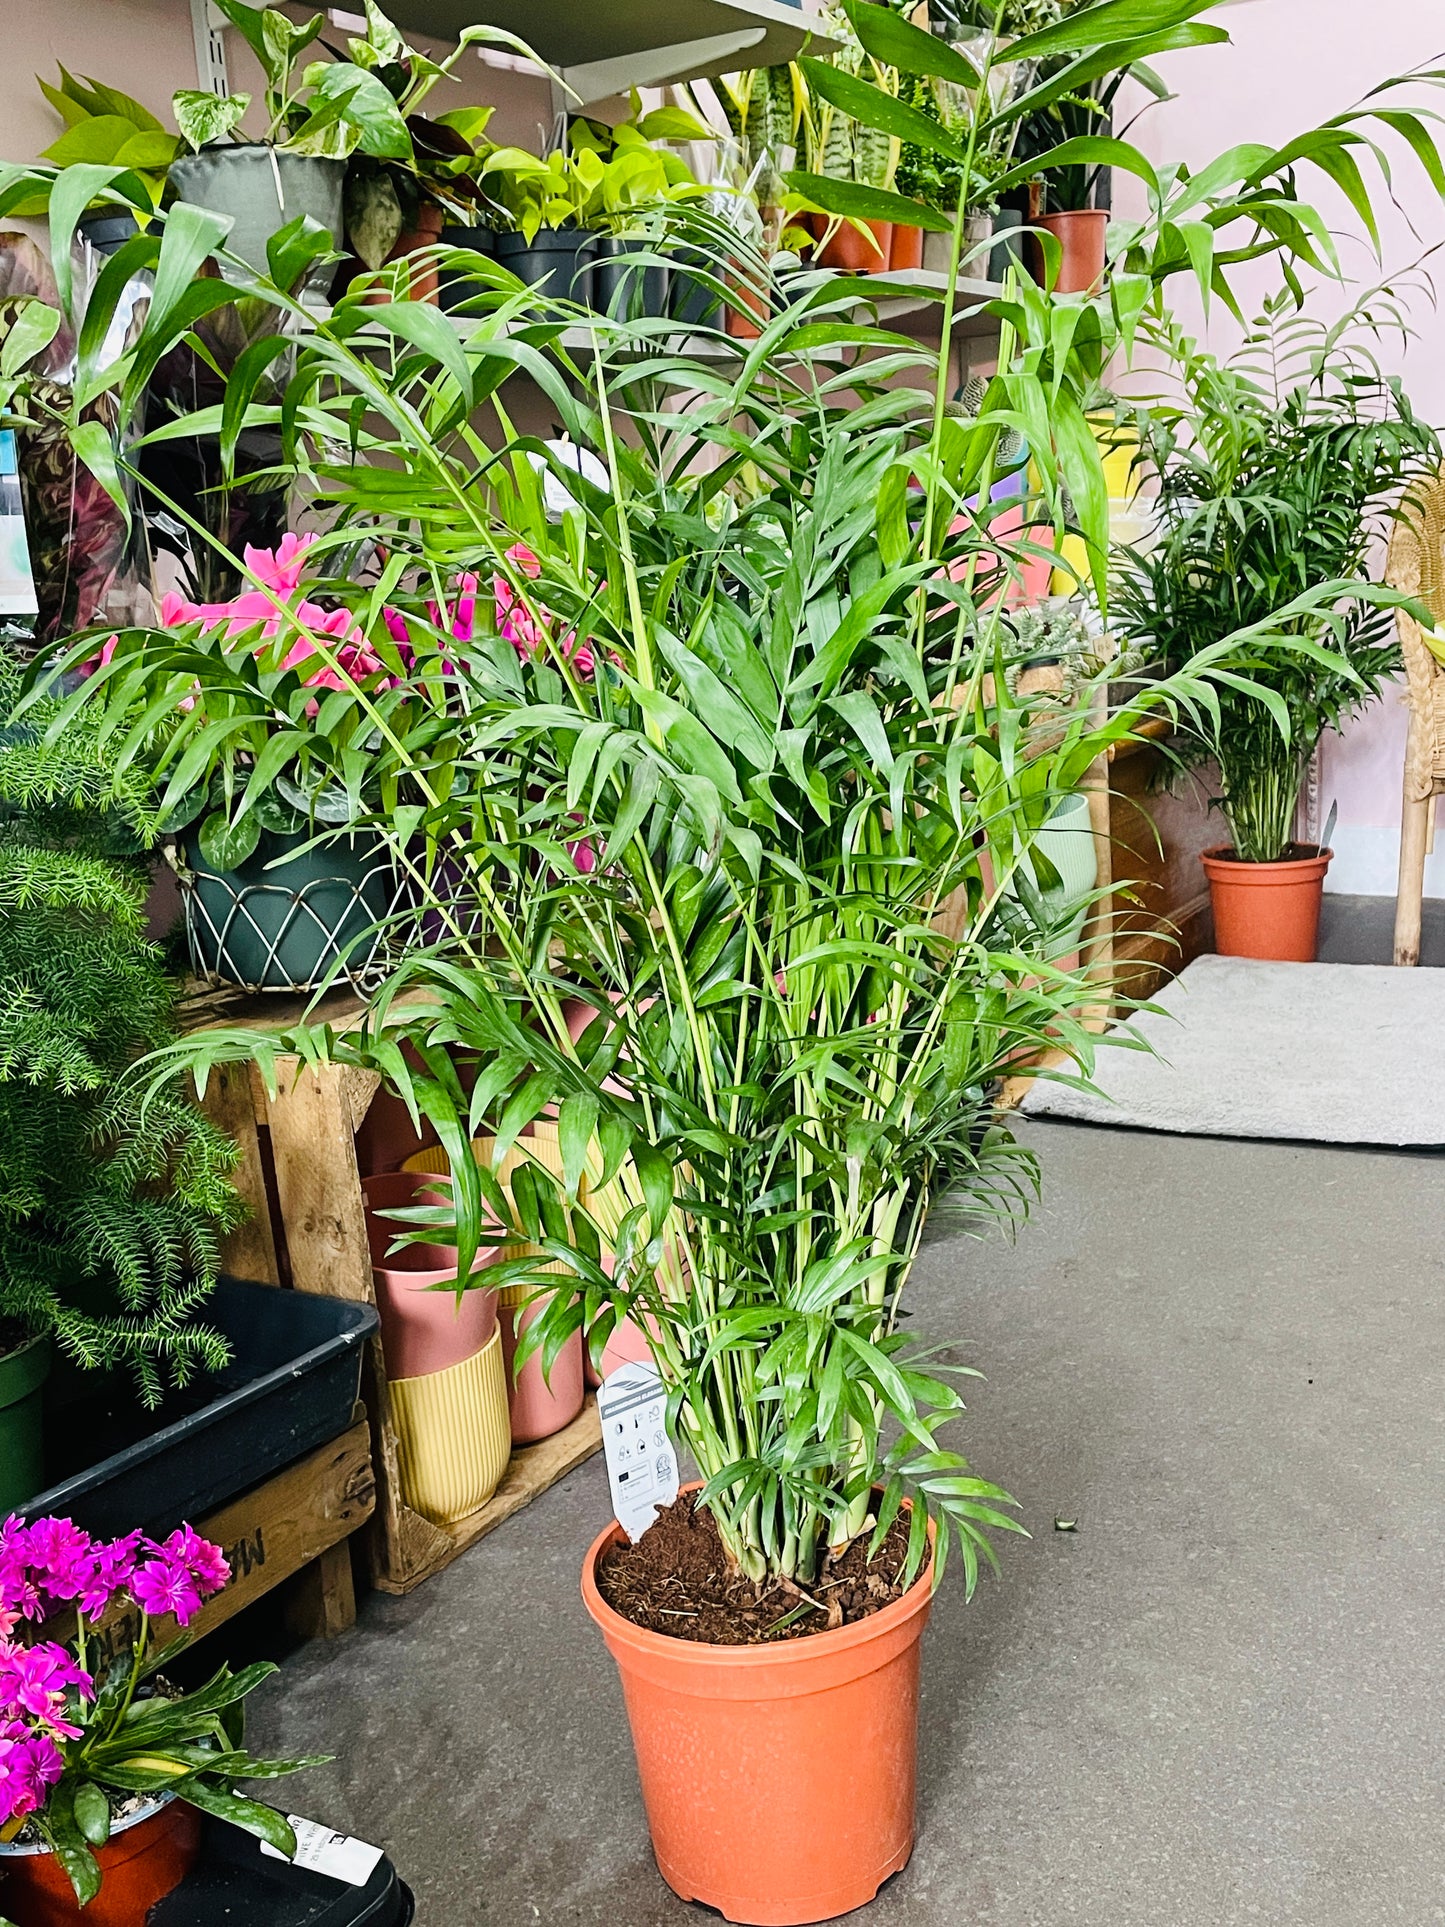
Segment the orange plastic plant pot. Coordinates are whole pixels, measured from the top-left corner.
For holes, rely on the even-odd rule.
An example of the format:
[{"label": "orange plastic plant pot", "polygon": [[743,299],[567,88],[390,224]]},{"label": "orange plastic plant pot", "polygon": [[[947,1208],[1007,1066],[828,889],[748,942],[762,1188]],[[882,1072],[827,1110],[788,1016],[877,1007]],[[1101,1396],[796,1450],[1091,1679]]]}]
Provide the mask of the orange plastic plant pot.
[{"label": "orange plastic plant pot", "polygon": [[1213,910],[1217,951],[1224,955],[1276,961],[1311,962],[1316,959],[1324,880],[1333,852],[1319,849],[1313,855],[1267,863],[1241,861],[1226,847],[1202,853],[1201,862],[1209,882]]},{"label": "orange plastic plant pot", "polygon": [[118,1829],[96,1855],[103,1876],[99,1893],[84,1910],[79,1907],[68,1875],[52,1853],[8,1850],[0,1853],[0,1913],[20,1927],[141,1927],[150,1909],[181,1884],[196,1862],[200,1846],[200,1814],[181,1800],[169,1799],[162,1808]]},{"label": "orange plastic plant pot", "polygon": [[595,1582],[598,1559],[623,1534],[615,1523],[593,1543],[583,1568],[582,1597],[619,1668],[656,1861],[665,1881],[685,1900],[703,1902],[747,1927],[798,1927],[848,1914],[872,1900],[883,1882],[906,1865],[913,1848],[920,1643],[931,1605],[931,1573],[926,1571],[903,1599],[855,1625],[771,1646],[719,1646],[674,1639],[637,1627],[607,1606]]},{"label": "orange plastic plant pot", "polygon": [[1060,294],[1095,293],[1102,283],[1106,264],[1106,240],[1109,215],[1106,210],[1086,209],[1044,216],[1037,224],[1057,237],[1063,252],[1055,292]]},{"label": "orange plastic plant pot", "polygon": [[849,273],[885,273],[889,267],[892,247],[893,227],[890,222],[870,221],[863,224],[865,232],[861,232],[849,222],[842,222],[818,254],[816,265]]}]

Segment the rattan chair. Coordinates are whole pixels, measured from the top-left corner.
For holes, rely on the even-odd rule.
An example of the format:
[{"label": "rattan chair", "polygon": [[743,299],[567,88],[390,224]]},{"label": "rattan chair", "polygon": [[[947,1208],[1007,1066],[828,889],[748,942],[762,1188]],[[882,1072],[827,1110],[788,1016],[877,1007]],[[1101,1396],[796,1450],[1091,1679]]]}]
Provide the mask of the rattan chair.
[{"label": "rattan chair", "polygon": [[[1435,797],[1445,791],[1445,667],[1428,646],[1417,623],[1405,610],[1398,611],[1398,628],[1408,683],[1409,727],[1404,771],[1401,844],[1394,952],[1395,965],[1413,966],[1419,963],[1425,862],[1430,840]],[[1414,490],[1396,525],[1389,550],[1388,581],[1423,602],[1440,630],[1445,632],[1445,474],[1445,469]]]}]

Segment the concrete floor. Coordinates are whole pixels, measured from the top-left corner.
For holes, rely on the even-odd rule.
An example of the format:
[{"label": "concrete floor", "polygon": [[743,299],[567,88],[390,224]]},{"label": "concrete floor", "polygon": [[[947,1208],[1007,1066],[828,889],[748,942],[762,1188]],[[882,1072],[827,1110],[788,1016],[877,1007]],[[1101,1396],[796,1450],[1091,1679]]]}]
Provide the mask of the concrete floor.
[{"label": "concrete floor", "polygon": [[[911,1865],[863,1916],[871,1927],[1191,1927],[1420,1927],[1445,1920],[1440,1864],[1440,1755],[1445,1736],[1445,1400],[1445,1211],[1435,1158],[1163,1137],[1036,1123],[1024,1133],[1043,1161],[1045,1201],[1015,1246],[940,1235],[921,1257],[915,1302],[920,1328],[958,1336],[989,1382],[975,1388],[965,1450],[1020,1499],[1032,1539],[1003,1546],[1003,1579],[986,1579],[971,1607],[951,1579],[937,1601],[925,1648],[919,1843]],[[339,1760],[293,1784],[299,1809],[385,1844],[419,1896],[419,1927],[678,1927],[709,1916],[670,1895],[651,1861],[617,1683],[576,1591],[581,1551],[609,1513],[602,1461],[595,1459],[409,1599],[369,1598],[356,1633],[302,1650],[257,1701],[251,1738],[263,1748],[333,1749]]]}]

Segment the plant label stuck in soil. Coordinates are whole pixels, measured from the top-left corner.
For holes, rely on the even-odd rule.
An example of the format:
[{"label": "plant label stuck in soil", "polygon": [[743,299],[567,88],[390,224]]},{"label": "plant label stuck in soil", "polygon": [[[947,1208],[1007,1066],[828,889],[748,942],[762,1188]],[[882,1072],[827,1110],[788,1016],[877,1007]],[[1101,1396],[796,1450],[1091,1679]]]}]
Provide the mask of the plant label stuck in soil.
[{"label": "plant label stuck in soil", "polygon": [[679,1479],[676,1454],[666,1429],[666,1398],[658,1371],[649,1363],[627,1363],[609,1376],[598,1393],[598,1405],[615,1518],[634,1543],[653,1522],[657,1508],[670,1505],[678,1495]]},{"label": "plant label stuck in soil", "polygon": [[[293,1815],[287,1815],[297,1839],[297,1852],[290,1864],[298,1868],[319,1873],[355,1887],[365,1887],[382,1857],[382,1849],[335,1831],[321,1824]],[[286,1856],[266,1842],[261,1842],[261,1854],[285,1861]]]}]

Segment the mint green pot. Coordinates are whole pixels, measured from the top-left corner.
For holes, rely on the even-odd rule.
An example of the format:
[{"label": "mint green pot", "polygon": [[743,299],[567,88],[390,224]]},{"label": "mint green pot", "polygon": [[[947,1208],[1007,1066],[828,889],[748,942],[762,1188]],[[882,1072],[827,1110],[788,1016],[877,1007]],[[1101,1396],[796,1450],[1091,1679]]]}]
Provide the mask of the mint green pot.
[{"label": "mint green pot", "polygon": [[52,1347],[48,1334],[32,1340],[0,1359],[0,1520],[44,1488],[42,1449],[42,1391],[51,1367]]}]

